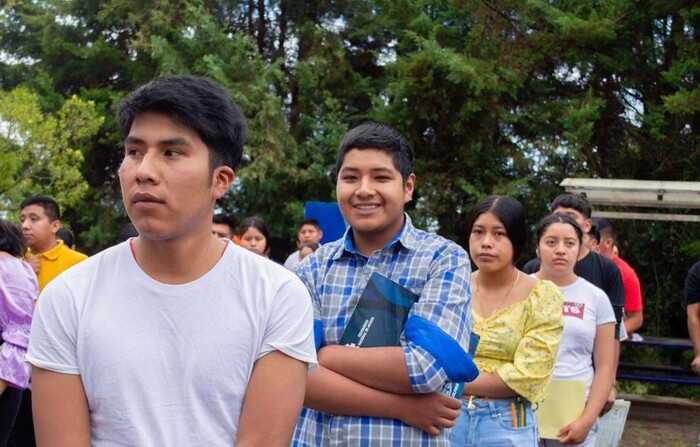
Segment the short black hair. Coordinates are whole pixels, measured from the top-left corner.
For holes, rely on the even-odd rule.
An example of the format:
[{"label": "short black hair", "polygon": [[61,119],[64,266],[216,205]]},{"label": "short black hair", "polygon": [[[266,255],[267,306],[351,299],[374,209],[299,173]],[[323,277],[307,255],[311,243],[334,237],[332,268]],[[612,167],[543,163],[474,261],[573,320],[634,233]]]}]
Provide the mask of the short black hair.
[{"label": "short black hair", "polygon": [[318,243],[308,242],[303,244],[299,247],[299,251],[300,251],[305,248],[309,248],[313,251],[316,251],[320,246]]},{"label": "short black hair", "polygon": [[535,245],[538,245],[544,233],[548,227],[555,223],[563,223],[571,225],[575,230],[580,244],[582,244],[583,238],[583,231],[574,218],[566,214],[551,214],[544,217],[537,223],[535,231]]},{"label": "short black hair", "polygon": [[53,199],[49,197],[41,195],[36,195],[27,198],[21,202],[20,206],[20,210],[22,210],[26,207],[32,205],[38,205],[42,207],[50,222],[60,220],[60,208],[57,202]]},{"label": "short black hair", "polygon": [[0,251],[6,252],[10,255],[16,257],[23,257],[26,252],[26,247],[23,242],[23,238],[21,230],[17,225],[13,223],[0,218]]},{"label": "short black hair", "polygon": [[606,219],[602,218],[596,218],[595,221],[597,223],[599,234],[601,237],[604,235],[609,238],[612,239],[614,244],[618,244],[618,236],[617,232],[615,228],[611,223],[611,222]]},{"label": "short black hair", "polygon": [[345,135],[339,146],[337,155],[336,166],[336,177],[342,166],[346,153],[353,149],[363,150],[364,149],[376,149],[384,152],[391,156],[395,168],[401,173],[403,181],[406,182],[409,176],[413,171],[414,153],[413,148],[409,142],[396,130],[384,124],[376,122],[367,122],[349,130]]},{"label": "short black hair", "polygon": [[242,238],[245,232],[251,227],[257,229],[265,238],[266,244],[264,252],[266,254],[268,254],[271,248],[271,238],[268,226],[262,218],[255,216],[250,216],[252,217],[247,217],[241,221],[241,223],[237,231],[237,235]]},{"label": "short black hair", "polygon": [[67,229],[64,227],[60,227],[57,231],[55,235],[58,239],[61,239],[64,243],[64,245],[68,247],[72,247],[74,244],[74,237],[72,233]]},{"label": "short black hair", "polygon": [[479,216],[486,213],[493,213],[501,222],[506,230],[507,236],[513,247],[513,257],[512,262],[514,263],[523,251],[527,242],[528,232],[528,227],[526,221],[525,209],[519,201],[509,196],[495,195],[486,198],[476,204],[472,210],[468,220],[468,228],[470,233]]},{"label": "short black hair", "polygon": [[312,218],[304,218],[299,222],[298,226],[298,230],[302,230],[300,229],[305,225],[311,225],[315,227],[319,230],[321,230],[321,227],[319,223],[316,219]]},{"label": "short black hair", "polygon": [[212,223],[217,224],[223,224],[228,226],[232,235],[236,233],[237,226],[234,219],[228,215],[223,213],[218,213],[213,215],[212,219]]},{"label": "short black hair", "polygon": [[208,148],[211,169],[224,165],[235,170],[241,159],[247,131],[246,121],[238,105],[221,85],[205,77],[181,75],[171,75],[161,77],[139,87],[120,103],[118,114],[118,119],[123,137],[127,138],[134,120],[140,115],[147,112],[162,113],[174,121],[195,131]]},{"label": "short black hair", "polygon": [[550,211],[554,212],[559,207],[575,209],[583,215],[586,219],[590,219],[592,214],[592,207],[586,196],[582,194],[565,193],[556,197],[552,202],[550,206]]}]

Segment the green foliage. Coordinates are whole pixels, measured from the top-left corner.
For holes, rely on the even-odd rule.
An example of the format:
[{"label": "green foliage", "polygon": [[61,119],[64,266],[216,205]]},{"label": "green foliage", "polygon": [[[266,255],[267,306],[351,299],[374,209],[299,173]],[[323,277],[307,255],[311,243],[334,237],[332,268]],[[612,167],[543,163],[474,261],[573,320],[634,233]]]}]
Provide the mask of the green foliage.
[{"label": "green foliage", "polygon": [[69,206],[76,204],[84,195],[88,186],[80,171],[83,158],[82,151],[86,143],[97,131],[103,120],[96,114],[93,103],[84,101],[74,96],[68,99],[56,114],[46,115],[40,110],[38,96],[25,88],[20,87],[9,92],[0,92],[0,123],[5,129],[0,134],[0,196],[4,211],[16,210],[21,200],[30,195],[40,193],[54,197],[59,203]]},{"label": "green foliage", "polygon": [[[28,166],[27,156],[16,156],[20,148],[43,148],[46,141],[63,141],[57,148],[71,149],[31,181],[73,197],[65,214],[83,247],[91,253],[105,247],[125,221],[116,174],[121,158],[121,137],[113,114],[120,99],[138,85],[164,73],[187,73],[209,76],[221,82],[242,106],[250,126],[245,162],[238,170],[236,185],[218,206],[238,218],[260,214],[271,224],[278,258],[292,247],[294,233],[306,200],[334,200],[335,149],[345,130],[369,118],[387,122],[403,132],[415,146],[417,189],[410,211],[415,221],[467,246],[466,216],[475,202],[489,194],[511,194],[523,202],[533,225],[546,212],[549,201],[562,191],[558,184],[566,176],[696,181],[700,176],[699,40],[700,8],[688,1],[577,0],[442,1],[400,0],[317,1],[159,0],[155,3],[130,0],[49,0],[34,2],[10,0],[0,10],[0,88],[4,97],[18,91],[34,92],[35,98],[12,105],[30,131],[31,140],[9,138],[4,127],[0,170],[15,173]],[[648,305],[647,330],[665,335],[683,335],[681,293],[683,276],[698,253],[693,244],[698,238],[693,225],[616,221],[626,259],[639,271]],[[69,162],[89,185],[71,187],[76,171],[59,181],[49,169]],[[0,184],[15,200],[27,192],[3,175]]]}]

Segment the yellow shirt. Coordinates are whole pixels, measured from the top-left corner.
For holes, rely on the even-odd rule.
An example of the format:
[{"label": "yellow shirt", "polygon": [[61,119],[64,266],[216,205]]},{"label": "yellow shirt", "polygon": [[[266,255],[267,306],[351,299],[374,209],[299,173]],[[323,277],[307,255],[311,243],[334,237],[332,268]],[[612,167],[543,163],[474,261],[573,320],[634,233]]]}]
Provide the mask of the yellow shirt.
[{"label": "yellow shirt", "polygon": [[42,291],[46,284],[47,284],[62,272],[76,264],[88,258],[88,256],[73,250],[65,246],[62,240],[57,240],[58,244],[51,249],[38,255],[40,263],[40,269],[37,278],[39,287],[39,291]]},{"label": "yellow shirt", "polygon": [[552,282],[540,280],[535,285],[526,299],[497,311],[490,317],[485,319],[473,312],[474,322],[474,331],[481,337],[473,360],[481,372],[496,372],[512,390],[532,403],[540,402],[545,396],[553,371],[563,327],[563,296],[559,288]]}]

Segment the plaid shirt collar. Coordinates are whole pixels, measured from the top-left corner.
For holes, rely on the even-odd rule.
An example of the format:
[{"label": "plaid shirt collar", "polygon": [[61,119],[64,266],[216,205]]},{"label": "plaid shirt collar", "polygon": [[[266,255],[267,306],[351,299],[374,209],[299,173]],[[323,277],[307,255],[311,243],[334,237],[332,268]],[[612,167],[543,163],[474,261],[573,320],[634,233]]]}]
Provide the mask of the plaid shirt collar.
[{"label": "plaid shirt collar", "polygon": [[[413,251],[417,251],[416,234],[416,230],[409,215],[404,212],[404,223],[400,231],[383,247],[378,251],[382,251],[393,245],[398,243],[404,248]],[[343,235],[342,240],[341,249],[337,250],[331,259],[336,260],[341,258],[345,255],[357,255],[364,256],[355,248],[352,234],[352,227],[348,227]]]}]

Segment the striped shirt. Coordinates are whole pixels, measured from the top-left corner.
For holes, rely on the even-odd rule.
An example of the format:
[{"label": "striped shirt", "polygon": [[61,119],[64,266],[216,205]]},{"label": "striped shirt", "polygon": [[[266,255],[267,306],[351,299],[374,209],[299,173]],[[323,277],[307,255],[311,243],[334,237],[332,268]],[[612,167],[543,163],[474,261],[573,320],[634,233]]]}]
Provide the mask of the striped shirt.
[{"label": "striped shirt", "polygon": [[[398,235],[383,248],[374,252],[369,258],[359,253],[353,246],[351,227],[347,230],[343,238],[321,247],[299,266],[297,273],[309,290],[314,306],[314,319],[322,325],[322,346],[338,344],[360,296],[372,273],[376,272],[389,278],[420,296],[419,300],[412,306],[410,315],[416,315],[432,323],[457,342],[464,351],[468,351],[472,323],[470,307],[471,295],[469,284],[471,270],[468,255],[460,246],[442,237],[416,229],[412,224],[409,216],[405,214],[405,223]],[[417,446],[448,446],[447,429],[439,436],[433,437],[396,419],[331,415],[304,408],[296,428],[292,446],[381,446],[386,445]],[[445,370],[430,353],[411,342],[407,342],[402,334],[401,341],[412,386],[416,393],[440,392],[449,382]]]}]

